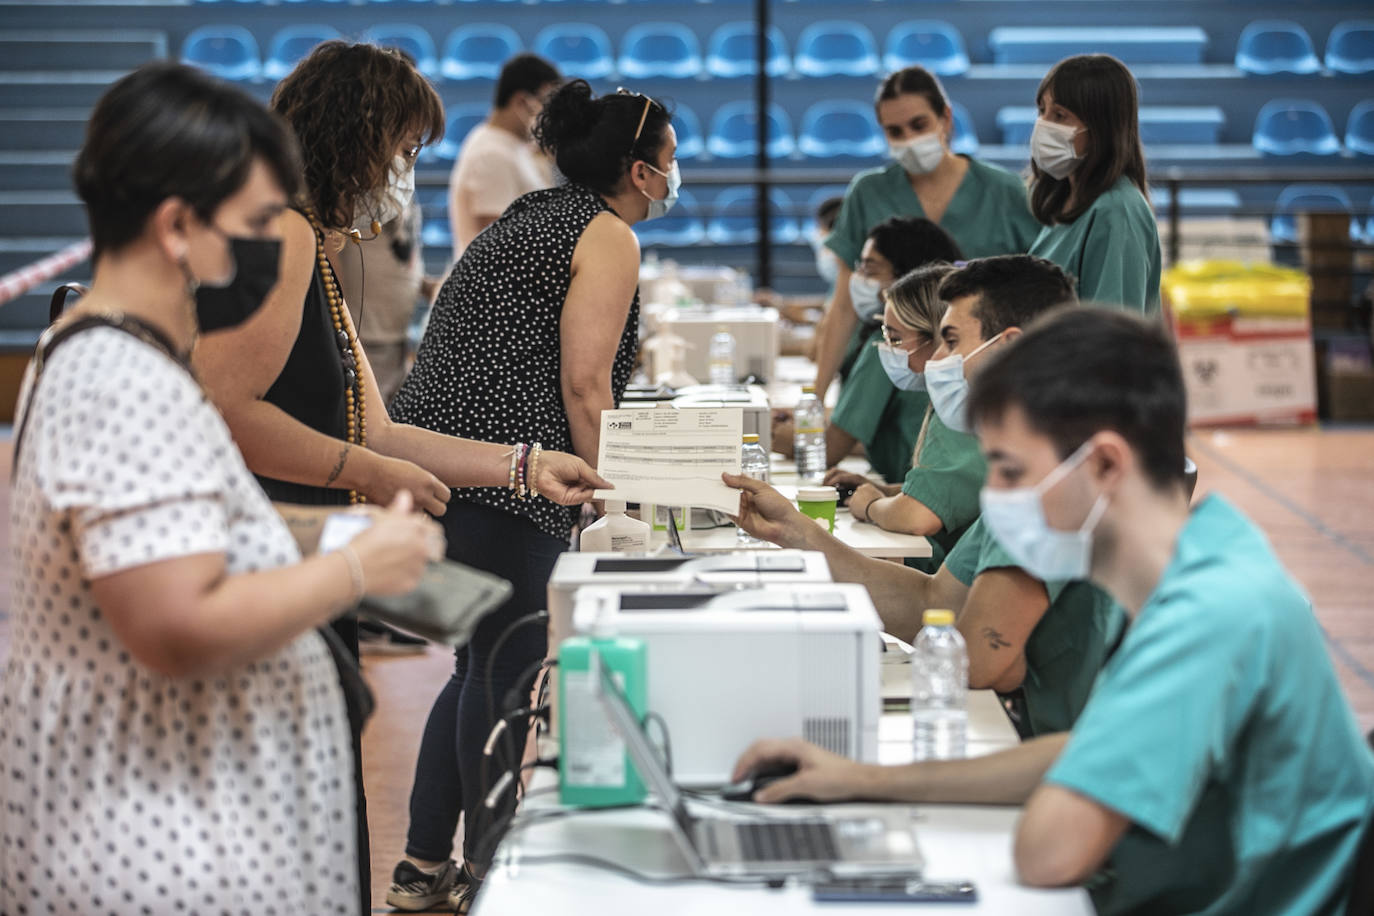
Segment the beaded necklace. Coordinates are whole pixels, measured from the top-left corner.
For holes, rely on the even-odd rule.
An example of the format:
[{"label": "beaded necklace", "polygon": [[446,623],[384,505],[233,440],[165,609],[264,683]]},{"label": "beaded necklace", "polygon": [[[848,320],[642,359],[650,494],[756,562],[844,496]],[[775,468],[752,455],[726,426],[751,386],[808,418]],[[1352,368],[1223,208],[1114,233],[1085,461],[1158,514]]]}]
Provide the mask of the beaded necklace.
[{"label": "beaded necklace", "polygon": [[[352,326],[335,274],[326,254],[323,228],[311,207],[304,207],[303,212],[315,235],[317,262],[323,283],[344,373],[347,426],[347,441],[355,446],[366,447],[366,413],[362,373],[362,351],[356,333],[351,333]],[[366,498],[355,490],[349,490],[350,502],[356,504],[365,502]]]}]

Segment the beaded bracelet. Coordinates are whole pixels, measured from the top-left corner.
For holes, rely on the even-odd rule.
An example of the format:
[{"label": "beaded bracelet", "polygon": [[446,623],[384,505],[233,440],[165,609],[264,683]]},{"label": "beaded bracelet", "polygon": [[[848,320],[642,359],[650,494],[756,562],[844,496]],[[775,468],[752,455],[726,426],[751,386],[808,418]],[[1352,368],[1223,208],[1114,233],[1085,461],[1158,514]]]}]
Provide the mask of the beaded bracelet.
[{"label": "beaded bracelet", "polygon": [[347,565],[353,590],[353,596],[352,605],[360,604],[366,593],[364,575],[361,563],[359,559],[351,546],[346,544],[337,550],[343,557]]},{"label": "beaded bracelet", "polygon": [[529,478],[530,465],[529,461],[532,448],[527,448],[520,454],[520,472],[515,475],[516,490],[515,495],[515,499],[524,499],[528,491],[526,484]]},{"label": "beaded bracelet", "polygon": [[537,487],[537,471],[539,458],[542,453],[542,446],[539,442],[535,442],[532,448],[532,454],[527,475],[527,480],[529,492],[532,498],[537,498],[539,494]]},{"label": "beaded bracelet", "polygon": [[517,475],[520,463],[525,447],[523,443],[518,443],[511,449],[511,461],[508,476],[508,489],[513,491],[517,489]]}]

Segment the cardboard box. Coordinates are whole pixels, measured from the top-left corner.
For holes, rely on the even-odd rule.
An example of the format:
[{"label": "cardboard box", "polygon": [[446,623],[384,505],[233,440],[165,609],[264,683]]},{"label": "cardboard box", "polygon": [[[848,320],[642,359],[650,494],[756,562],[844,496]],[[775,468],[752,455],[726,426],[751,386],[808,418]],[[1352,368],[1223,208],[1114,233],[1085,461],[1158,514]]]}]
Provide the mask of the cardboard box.
[{"label": "cardboard box", "polygon": [[1176,320],[1175,327],[1188,397],[1189,423],[1194,426],[1279,424],[1288,425],[1312,423],[1316,418],[1316,390],[1314,354],[1310,326],[1306,318],[1282,317],[1220,316],[1216,317]]}]

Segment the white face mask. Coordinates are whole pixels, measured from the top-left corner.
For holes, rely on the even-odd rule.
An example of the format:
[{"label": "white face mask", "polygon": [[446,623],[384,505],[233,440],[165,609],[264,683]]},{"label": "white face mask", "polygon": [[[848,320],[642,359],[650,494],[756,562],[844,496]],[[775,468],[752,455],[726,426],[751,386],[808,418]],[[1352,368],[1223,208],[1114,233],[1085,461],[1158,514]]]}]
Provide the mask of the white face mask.
[{"label": "white face mask", "polygon": [[877,344],[880,364],[896,389],[908,391],[925,391],[925,381],[923,373],[916,372],[909,367],[909,352],[895,348],[883,341]]},{"label": "white face mask", "polygon": [[1080,131],[1075,128],[1050,122],[1042,118],[1037,118],[1030,137],[1031,155],[1034,162],[1040,169],[1055,179],[1064,179],[1076,169],[1081,159],[1075,151],[1074,139]]},{"label": "white face mask", "polygon": [[931,173],[945,157],[945,147],[938,131],[932,131],[904,144],[891,144],[889,148],[890,156],[901,165],[908,174],[921,175]]},{"label": "white face mask", "polygon": [[355,227],[361,232],[370,232],[372,221],[385,225],[400,216],[409,204],[413,196],[415,188],[414,167],[404,156],[396,155],[392,162],[386,185],[358,202],[355,212]]},{"label": "white face mask", "polygon": [[1001,332],[979,346],[966,357],[956,353],[943,359],[926,361],[923,373],[932,405],[941,422],[950,429],[958,432],[970,433],[966,410],[968,394],[968,383],[964,371],[965,363],[1000,338]]},{"label": "white face mask", "polygon": [[667,173],[663,172],[646,162],[645,165],[654,172],[665,177],[667,184],[667,193],[664,199],[654,199],[641,189],[641,193],[650,201],[646,219],[659,218],[667,214],[678,200],[681,184],[681,178],[678,163],[674,160]]},{"label": "white face mask", "polygon": [[1081,527],[1074,531],[1062,531],[1051,527],[1046,519],[1043,506],[1043,495],[1083,462],[1093,449],[1091,439],[1052,471],[1036,486],[1002,490],[984,488],[980,494],[982,516],[993,536],[1019,566],[1031,575],[1045,582],[1061,582],[1086,579],[1091,571],[1092,535],[1108,504],[1106,493],[1099,496]]},{"label": "white face mask", "polygon": [[811,242],[815,256],[815,264],[818,275],[830,287],[834,286],[838,276],[838,262],[834,254],[825,246],[824,241],[830,236],[826,235],[813,236]]},{"label": "white face mask", "polygon": [[852,307],[861,321],[867,323],[872,323],[878,319],[884,307],[879,297],[882,288],[879,282],[856,272],[850,275],[849,286]]}]

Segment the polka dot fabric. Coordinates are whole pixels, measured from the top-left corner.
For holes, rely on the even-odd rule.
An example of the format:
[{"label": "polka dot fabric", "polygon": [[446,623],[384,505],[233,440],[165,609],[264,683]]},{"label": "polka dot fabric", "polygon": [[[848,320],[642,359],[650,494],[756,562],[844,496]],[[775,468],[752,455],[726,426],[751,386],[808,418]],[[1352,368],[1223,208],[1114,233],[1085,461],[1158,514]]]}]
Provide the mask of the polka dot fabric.
[{"label": "polka dot fabric", "polygon": [[[580,185],[568,184],[522,196],[468,246],[440,291],[412,371],[390,405],[392,418],[451,435],[500,443],[540,442],[544,448],[572,452],[572,439],[561,390],[560,319],[571,278],[570,269],[574,249],[591,220],[610,209],[600,195]],[[558,505],[543,498],[519,500],[506,488],[455,489],[454,499],[473,502],[529,518],[545,533],[566,540],[579,510]],[[637,347],[638,295],[636,291],[611,369],[612,394],[617,404],[629,380]]]},{"label": "polka dot fabric", "polygon": [[99,328],[78,333],[53,352],[33,399],[10,506],[15,569],[11,649],[0,690],[0,914],[356,914],[359,900],[355,861],[351,747],[347,719],[331,656],[318,635],[309,632],[271,656],[216,678],[169,678],[142,667],[124,648],[92,598],[88,579],[151,562],[206,552],[224,552],[230,574],[266,569],[299,560],[293,539],[245,467],[221,418],[184,371],[156,349],[119,330]]}]

